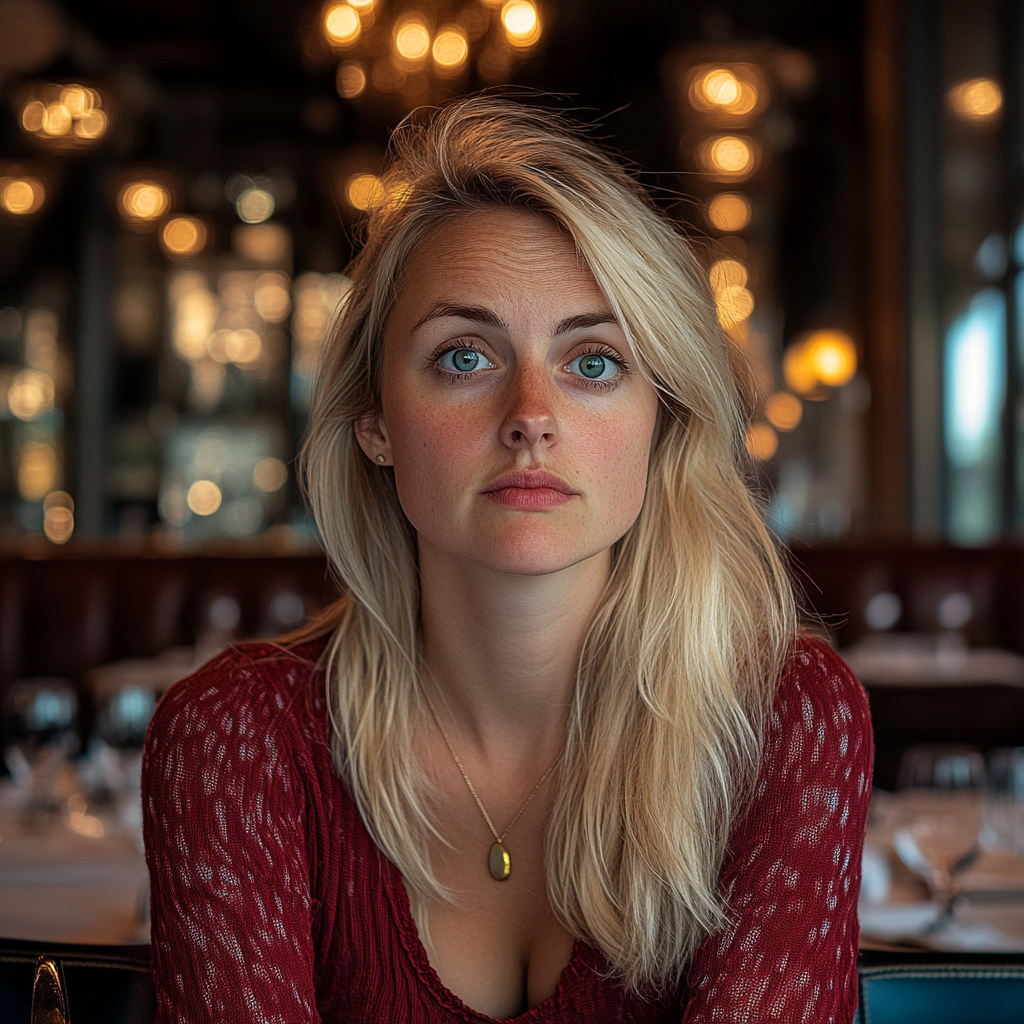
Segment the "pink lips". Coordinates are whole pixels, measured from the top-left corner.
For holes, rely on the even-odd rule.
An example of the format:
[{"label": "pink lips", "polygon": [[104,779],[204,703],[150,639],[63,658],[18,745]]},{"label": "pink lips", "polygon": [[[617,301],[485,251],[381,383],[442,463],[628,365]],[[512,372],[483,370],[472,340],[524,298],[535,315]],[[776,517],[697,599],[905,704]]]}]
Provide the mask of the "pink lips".
[{"label": "pink lips", "polygon": [[564,504],[577,494],[564,480],[554,474],[541,470],[510,471],[501,475],[485,488],[483,493],[493,500],[510,507],[524,509],[541,509],[554,507]]}]

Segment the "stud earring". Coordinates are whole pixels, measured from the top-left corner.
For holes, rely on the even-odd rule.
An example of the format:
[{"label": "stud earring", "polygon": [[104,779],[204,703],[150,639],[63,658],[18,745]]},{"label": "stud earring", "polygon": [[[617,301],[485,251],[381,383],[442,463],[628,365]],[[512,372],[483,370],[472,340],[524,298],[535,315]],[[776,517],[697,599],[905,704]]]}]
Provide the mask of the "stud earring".
[{"label": "stud earring", "polygon": [[385,456],[383,453],[379,453],[376,457],[377,462],[382,465],[385,463]]}]

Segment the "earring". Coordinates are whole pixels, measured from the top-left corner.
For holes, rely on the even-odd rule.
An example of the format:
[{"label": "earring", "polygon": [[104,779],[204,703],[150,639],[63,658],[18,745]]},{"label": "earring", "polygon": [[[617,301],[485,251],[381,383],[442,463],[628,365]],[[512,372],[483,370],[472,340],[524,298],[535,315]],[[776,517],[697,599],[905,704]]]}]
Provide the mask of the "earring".
[{"label": "earring", "polygon": [[379,464],[383,465],[385,462],[385,456],[382,452],[376,455],[376,460]]}]

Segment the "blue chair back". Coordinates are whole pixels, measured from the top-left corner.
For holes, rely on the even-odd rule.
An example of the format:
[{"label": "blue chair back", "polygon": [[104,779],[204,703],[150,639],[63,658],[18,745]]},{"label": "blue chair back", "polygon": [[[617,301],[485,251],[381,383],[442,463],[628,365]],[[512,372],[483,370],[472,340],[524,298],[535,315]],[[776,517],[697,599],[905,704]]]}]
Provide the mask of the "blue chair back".
[{"label": "blue chair back", "polygon": [[1024,1024],[1024,954],[974,953],[899,953],[863,951],[859,960],[859,1001],[856,1024]]}]

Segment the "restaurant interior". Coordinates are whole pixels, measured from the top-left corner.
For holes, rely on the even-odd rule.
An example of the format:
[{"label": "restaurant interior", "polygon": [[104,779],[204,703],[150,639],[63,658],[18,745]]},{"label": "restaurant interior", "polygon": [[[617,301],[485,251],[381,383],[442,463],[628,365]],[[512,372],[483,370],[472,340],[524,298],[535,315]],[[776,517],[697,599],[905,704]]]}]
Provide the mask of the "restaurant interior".
[{"label": "restaurant interior", "polygon": [[[646,0],[211,0],[0,0],[0,964],[0,1018],[27,1021],[36,959],[46,953],[67,978],[72,1020],[147,1020],[148,889],[141,844],[139,782],[142,739],[156,703],[174,682],[232,642],[289,632],[338,596],[295,475],[320,349],[348,282],[363,215],[377,201],[388,134],[411,109],[487,88],[570,113],[626,159],[702,260],[744,397],[749,470],[766,521],[785,546],[809,627],[837,647],[868,690],[875,735],[874,794],[863,863],[861,1009],[879,999],[873,1020],[938,1020],[964,997],[975,1021],[1019,1020],[1024,990],[1024,6],[1011,0]],[[883,1000],[906,966],[931,985],[895,1017]],[[958,810],[945,838],[929,808],[946,797]],[[994,987],[1017,1015],[983,1016]],[[952,964],[975,989],[942,989]]]}]

